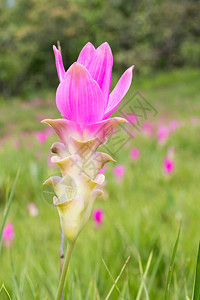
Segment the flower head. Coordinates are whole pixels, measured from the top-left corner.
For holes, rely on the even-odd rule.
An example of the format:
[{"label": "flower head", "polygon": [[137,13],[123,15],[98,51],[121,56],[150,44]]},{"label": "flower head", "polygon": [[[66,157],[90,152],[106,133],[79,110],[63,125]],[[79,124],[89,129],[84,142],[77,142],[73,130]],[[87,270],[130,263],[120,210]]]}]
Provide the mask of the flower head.
[{"label": "flower head", "polygon": [[14,228],[12,223],[10,222],[11,223],[6,223],[8,224],[4,227],[2,235],[3,244],[5,247],[9,247],[13,245],[12,244],[14,237]]},{"label": "flower head", "polygon": [[140,150],[139,149],[135,147],[136,148],[132,148],[130,154],[132,160],[137,160],[139,158],[140,154]]},{"label": "flower head", "polygon": [[104,216],[104,211],[101,209],[96,209],[93,211],[93,215],[92,213],[93,220],[96,226],[98,226],[98,227],[102,225]]},{"label": "flower head", "polygon": [[166,174],[171,174],[174,170],[175,165],[174,161],[166,157],[165,157],[163,161],[163,172]]},{"label": "flower head", "polygon": [[125,166],[121,165],[118,165],[114,167],[113,171],[115,176],[117,180],[122,180],[124,176],[126,170]]},{"label": "flower head", "polygon": [[29,203],[28,205],[28,209],[30,216],[34,217],[38,216],[39,212],[38,208],[37,207],[34,203]]}]

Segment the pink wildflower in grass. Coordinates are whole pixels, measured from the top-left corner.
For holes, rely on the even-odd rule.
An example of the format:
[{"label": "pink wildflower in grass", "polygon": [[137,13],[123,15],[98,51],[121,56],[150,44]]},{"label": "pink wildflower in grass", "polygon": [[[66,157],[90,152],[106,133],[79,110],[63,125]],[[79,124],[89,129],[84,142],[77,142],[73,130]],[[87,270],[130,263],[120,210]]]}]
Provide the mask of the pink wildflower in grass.
[{"label": "pink wildflower in grass", "polygon": [[28,209],[30,216],[35,217],[39,215],[39,211],[37,207],[34,203],[29,203],[27,207],[28,207]]},{"label": "pink wildflower in grass", "polygon": [[152,124],[151,123],[147,121],[148,122],[144,122],[142,125],[142,129],[145,134],[146,135],[150,137],[152,137],[154,133],[154,129]]},{"label": "pink wildflower in grass", "polygon": [[196,117],[191,117],[190,119],[190,123],[195,126],[197,126],[199,123],[199,119]]},{"label": "pink wildflower in grass", "polygon": [[136,148],[131,149],[130,155],[131,159],[135,161],[139,159],[140,155],[140,150],[139,149],[135,147]]},{"label": "pink wildflower in grass", "polygon": [[94,222],[97,227],[100,227],[102,225],[104,216],[104,213],[102,209],[95,209],[93,212],[93,216],[92,214],[93,220]]},{"label": "pink wildflower in grass", "polygon": [[11,223],[7,223],[7,224],[4,228],[2,234],[2,236],[3,246],[7,247],[11,247],[12,245],[13,240],[15,235],[14,232],[14,228],[12,223],[10,222]]},{"label": "pink wildflower in grass", "polygon": [[114,167],[113,171],[115,176],[117,180],[122,180],[124,176],[126,170],[125,166],[121,165],[118,165]]},{"label": "pink wildflower in grass", "polygon": [[128,114],[127,117],[126,117],[129,122],[129,123],[134,124],[136,124],[138,121],[137,116],[134,114]]},{"label": "pink wildflower in grass", "polygon": [[19,149],[21,145],[19,140],[15,140],[14,142],[13,140],[13,144],[14,148]]},{"label": "pink wildflower in grass", "polygon": [[162,125],[162,126],[159,127],[157,135],[157,140],[160,145],[166,144],[165,143],[169,135],[169,130],[167,126]]},{"label": "pink wildflower in grass", "polygon": [[168,126],[170,132],[174,132],[180,125],[180,123],[176,120],[171,120]]},{"label": "pink wildflower in grass", "polygon": [[170,174],[174,171],[175,163],[174,161],[166,157],[165,157],[163,161],[163,170],[164,174]]},{"label": "pink wildflower in grass", "polygon": [[37,141],[42,144],[46,142],[47,137],[46,130],[42,130],[44,131],[38,131],[35,136],[36,136]]}]

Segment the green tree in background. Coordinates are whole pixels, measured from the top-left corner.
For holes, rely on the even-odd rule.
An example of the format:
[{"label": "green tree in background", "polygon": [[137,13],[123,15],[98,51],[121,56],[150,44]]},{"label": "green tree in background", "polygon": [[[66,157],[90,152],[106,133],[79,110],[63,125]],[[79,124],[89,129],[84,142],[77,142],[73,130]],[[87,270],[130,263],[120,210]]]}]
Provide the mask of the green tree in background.
[{"label": "green tree in background", "polygon": [[116,72],[127,67],[133,63],[137,66],[135,71],[146,75],[161,69],[166,69],[174,67],[191,66],[200,66],[200,5],[198,1],[143,0],[139,1],[123,0],[68,0],[64,1],[58,0],[2,0],[0,4],[0,11],[1,15],[0,22],[0,93],[7,95],[15,94],[33,89],[55,87],[57,82],[52,49],[52,45],[60,40],[62,45],[64,62],[66,67],[74,61],[83,45],[89,41],[93,42],[95,46],[107,40],[112,48],[116,64],[114,68]]}]

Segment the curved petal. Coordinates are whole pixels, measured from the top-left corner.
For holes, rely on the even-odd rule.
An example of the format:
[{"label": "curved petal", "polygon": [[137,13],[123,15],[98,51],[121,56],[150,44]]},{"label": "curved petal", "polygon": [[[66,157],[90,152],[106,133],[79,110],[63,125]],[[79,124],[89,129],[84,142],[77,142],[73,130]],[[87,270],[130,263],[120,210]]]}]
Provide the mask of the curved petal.
[{"label": "curved petal", "polygon": [[55,57],[56,66],[58,75],[60,82],[64,79],[65,71],[63,64],[62,57],[60,52],[56,47],[54,44],[53,49]]},{"label": "curved petal", "polygon": [[113,59],[112,52],[108,43],[104,43],[98,47],[95,51],[95,53],[89,64],[87,68],[93,78],[93,79],[97,81],[104,95],[105,103],[107,107],[110,90],[111,81],[112,73]]},{"label": "curved petal", "polygon": [[56,103],[59,110],[66,119],[73,121],[79,124],[84,128],[84,125],[93,123],[102,120],[105,108],[104,105],[102,92],[95,80],[93,80],[90,74],[85,67],[78,63],[74,63],[69,69],[65,75],[64,80],[59,84],[56,95]]},{"label": "curved petal", "polygon": [[132,72],[134,68],[134,66],[132,66],[127,70],[126,70],[111,93],[109,99],[108,105],[105,111],[104,119],[107,119],[116,109],[119,105],[123,97],[124,97],[128,90],[131,84],[132,80]]},{"label": "curved petal", "polygon": [[128,122],[124,118],[116,117],[108,119],[107,119],[97,123],[88,125],[85,129],[85,131],[88,133],[83,132],[83,135],[86,135],[91,138],[95,136],[98,140],[99,138],[99,144],[103,142],[106,136],[120,123]]},{"label": "curved petal", "polygon": [[95,48],[92,43],[88,42],[83,48],[81,51],[77,60],[77,62],[81,64],[87,68],[91,60],[95,53]]},{"label": "curved petal", "polygon": [[80,126],[76,123],[65,119],[46,119],[40,122],[45,123],[52,127],[61,140],[65,145],[67,148],[68,150],[68,141],[70,137],[73,137],[77,139],[81,139],[81,135],[82,135]]}]

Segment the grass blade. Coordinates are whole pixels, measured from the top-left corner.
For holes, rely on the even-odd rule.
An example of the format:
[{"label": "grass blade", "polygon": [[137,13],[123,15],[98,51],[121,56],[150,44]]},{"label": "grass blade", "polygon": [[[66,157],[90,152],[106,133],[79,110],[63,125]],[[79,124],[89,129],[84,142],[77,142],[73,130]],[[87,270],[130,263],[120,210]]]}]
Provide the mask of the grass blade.
[{"label": "grass blade", "polygon": [[[130,258],[130,255],[125,262],[119,274],[114,282],[114,283],[106,297],[105,300],[108,300],[109,299],[112,292],[115,287],[118,291],[119,293],[119,289],[117,287],[117,283],[121,276]],[[106,265],[104,260],[102,258],[102,262],[103,261],[105,266],[107,270],[111,276],[112,280],[113,278],[109,270],[108,269],[107,265]],[[122,297],[121,293],[120,291],[120,294]]]},{"label": "grass blade", "polygon": [[173,250],[172,256],[170,264],[167,278],[167,282],[165,290],[165,295],[164,299],[167,300],[169,299],[169,291],[170,285],[172,278],[173,271],[174,267],[175,259],[176,254],[179,241],[180,236],[180,232],[181,228],[180,226],[178,233],[175,244]]},{"label": "grass blade", "polygon": [[0,289],[0,299],[3,300],[11,300],[11,297],[8,292],[4,284],[3,284]]},{"label": "grass blade", "polygon": [[14,184],[13,185],[10,193],[8,197],[8,193],[7,191],[7,196],[8,198],[6,202],[6,205],[4,210],[2,223],[0,229],[0,253],[1,255],[2,241],[2,235],[3,229],[5,225],[7,218],[12,202],[14,195],[16,184],[19,176],[20,170],[21,169],[18,169],[14,182]]},{"label": "grass blade", "polygon": [[194,285],[193,298],[191,299],[196,300],[200,300],[200,242],[199,245],[197,258],[196,269],[195,280]]}]

